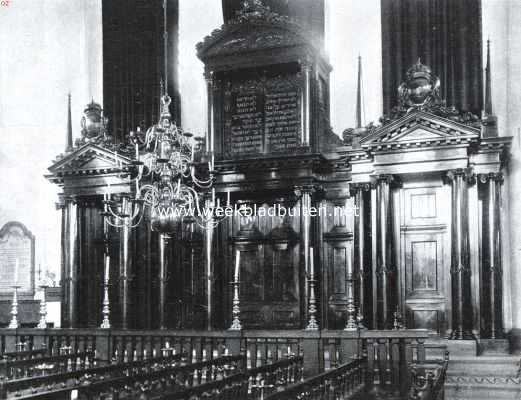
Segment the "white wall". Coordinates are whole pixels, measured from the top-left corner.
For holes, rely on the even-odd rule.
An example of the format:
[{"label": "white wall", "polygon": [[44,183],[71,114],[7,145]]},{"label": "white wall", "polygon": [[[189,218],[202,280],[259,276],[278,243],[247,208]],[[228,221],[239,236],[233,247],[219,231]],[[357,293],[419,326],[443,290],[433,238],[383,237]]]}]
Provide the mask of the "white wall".
[{"label": "white wall", "polygon": [[[503,213],[504,241],[504,281],[505,291],[511,293],[505,293],[505,314],[507,318],[507,329],[512,328],[521,329],[521,271],[519,267],[521,263],[521,204],[520,200],[521,194],[521,139],[521,2],[514,0],[482,0],[483,40],[485,47],[487,38],[491,40],[492,97],[494,111],[498,118],[499,134],[503,136],[513,136],[508,175],[504,187]],[[486,46],[483,53],[486,54]]]},{"label": "white wall", "polygon": [[72,111],[73,131],[76,138],[79,134],[79,124],[83,107],[93,97],[98,101],[102,102],[102,45],[101,0],[12,0],[9,6],[0,8],[0,184],[3,193],[0,197],[0,226],[11,220],[22,221],[36,236],[36,265],[45,265],[59,276],[60,264],[60,212],[55,210],[58,188],[43,177],[55,156],[64,150],[67,115],[67,94],[71,91],[73,107]]},{"label": "white wall", "polygon": [[179,2],[179,78],[180,86],[182,122],[183,128],[199,136],[204,136],[207,129],[207,119],[206,114],[207,102],[206,83],[204,79],[204,65],[196,56],[195,45],[214,30],[220,27],[223,22],[221,1],[211,0],[199,0],[195,1],[183,0]]},{"label": "white wall", "polygon": [[382,114],[382,59],[381,36],[381,17],[380,0],[326,0],[326,46],[333,69],[331,76],[331,122],[334,132],[341,135],[344,129],[355,126],[357,75],[358,54],[362,57],[364,106],[366,124],[373,121],[376,123]]}]

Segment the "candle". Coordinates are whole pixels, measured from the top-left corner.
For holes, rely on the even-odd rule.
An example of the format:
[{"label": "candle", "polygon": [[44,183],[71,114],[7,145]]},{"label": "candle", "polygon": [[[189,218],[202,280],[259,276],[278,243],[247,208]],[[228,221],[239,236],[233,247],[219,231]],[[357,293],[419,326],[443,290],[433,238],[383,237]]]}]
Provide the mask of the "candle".
[{"label": "candle", "polygon": [[215,192],[215,188],[212,188],[212,203],[215,203],[215,196],[216,196]]},{"label": "candle", "polygon": [[139,147],[137,142],[135,145],[135,156],[136,160],[139,160]]},{"label": "candle", "polygon": [[109,275],[110,269],[109,271],[110,265],[110,257],[108,254],[105,259],[105,283],[108,283],[109,281]]},{"label": "candle", "polygon": [[234,276],[234,281],[237,282],[239,281],[239,273],[240,255],[240,251],[238,250],[236,250],[236,258]]},{"label": "candle", "polygon": [[310,255],[310,274],[312,278],[314,275],[314,254],[313,247],[310,247],[309,251]]},{"label": "candle", "polygon": [[231,200],[230,202],[231,198],[231,194],[229,189],[227,192],[227,204],[225,205],[230,206]]},{"label": "candle", "polygon": [[18,283],[19,264],[19,259],[17,258],[16,258],[15,263],[14,280],[16,286]]},{"label": "candle", "polygon": [[212,152],[211,159],[211,163],[212,169],[213,171],[215,164],[214,155]]},{"label": "candle", "polygon": [[191,160],[193,163],[194,159],[195,147],[195,143],[193,142],[192,141],[191,148]]}]

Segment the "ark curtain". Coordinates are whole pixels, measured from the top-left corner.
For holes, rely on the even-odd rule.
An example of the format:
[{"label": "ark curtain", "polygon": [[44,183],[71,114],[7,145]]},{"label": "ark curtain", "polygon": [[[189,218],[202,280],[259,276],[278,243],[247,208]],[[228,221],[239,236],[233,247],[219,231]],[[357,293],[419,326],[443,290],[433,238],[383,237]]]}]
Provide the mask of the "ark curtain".
[{"label": "ark curtain", "polygon": [[479,114],[482,107],[482,80],[481,0],[381,0],[383,87],[383,106],[385,114],[397,104],[397,88],[402,81],[406,70],[420,57],[423,64],[429,65],[441,81],[441,92],[448,105]]}]

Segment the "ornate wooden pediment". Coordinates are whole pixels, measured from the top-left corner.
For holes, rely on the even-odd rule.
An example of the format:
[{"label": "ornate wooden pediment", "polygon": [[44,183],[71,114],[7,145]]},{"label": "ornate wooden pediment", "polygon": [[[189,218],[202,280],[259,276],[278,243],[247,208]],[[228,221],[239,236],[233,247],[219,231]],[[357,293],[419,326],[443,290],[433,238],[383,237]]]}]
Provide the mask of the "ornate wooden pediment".
[{"label": "ornate wooden pediment", "polygon": [[362,148],[371,149],[382,149],[434,146],[469,143],[477,141],[481,131],[475,127],[467,125],[420,110],[414,110],[402,117],[388,124],[376,128],[368,135],[361,140],[361,144]]},{"label": "ornate wooden pediment", "polygon": [[50,174],[46,176],[51,182],[61,184],[65,177],[71,178],[75,177],[96,176],[125,172],[131,168],[131,159],[127,156],[93,143],[88,143],[61,158],[57,161],[49,168]]},{"label": "ornate wooden pediment", "polygon": [[275,48],[284,48],[305,45],[307,44],[303,36],[286,26],[270,25],[257,25],[253,30],[250,25],[244,24],[243,25],[227,27],[205,40],[198,49],[200,59],[225,56],[245,52],[262,51]]},{"label": "ornate wooden pediment", "polygon": [[293,47],[309,45],[309,41],[299,25],[295,23],[285,16],[273,12],[259,1],[244,1],[244,5],[233,20],[215,30],[201,42],[197,46],[198,57],[205,62],[211,58],[218,58],[246,52],[261,52],[265,50],[282,49]]}]

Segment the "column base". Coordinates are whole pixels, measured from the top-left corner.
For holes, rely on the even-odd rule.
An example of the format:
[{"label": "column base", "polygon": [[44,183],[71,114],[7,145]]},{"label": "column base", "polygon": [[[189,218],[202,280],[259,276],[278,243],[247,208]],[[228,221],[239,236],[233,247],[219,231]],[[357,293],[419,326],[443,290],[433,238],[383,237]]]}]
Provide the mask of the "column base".
[{"label": "column base", "polygon": [[509,332],[508,337],[510,348],[510,352],[513,354],[521,354],[521,329],[519,328],[514,328]]},{"label": "column base", "polygon": [[474,340],[475,336],[472,332],[459,330],[455,330],[450,334],[449,339],[452,340]]}]

